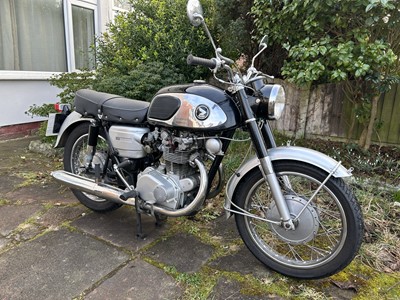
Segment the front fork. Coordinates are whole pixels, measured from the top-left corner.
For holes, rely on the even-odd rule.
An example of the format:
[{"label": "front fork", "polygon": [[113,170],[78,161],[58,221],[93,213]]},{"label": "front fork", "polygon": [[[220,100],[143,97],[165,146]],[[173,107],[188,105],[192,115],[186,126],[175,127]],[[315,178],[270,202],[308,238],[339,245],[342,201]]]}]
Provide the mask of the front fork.
[{"label": "front fork", "polygon": [[290,215],[290,212],[282,192],[281,187],[273,168],[272,162],[268,154],[267,147],[271,148],[276,147],[276,144],[268,124],[264,124],[262,128],[259,128],[250,106],[247,100],[247,96],[243,86],[237,88],[241,104],[243,117],[245,115],[245,122],[250,134],[258,158],[260,162],[260,168],[265,181],[267,182],[271,190],[271,192],[281,219],[282,226],[287,230],[295,230],[295,227]]}]

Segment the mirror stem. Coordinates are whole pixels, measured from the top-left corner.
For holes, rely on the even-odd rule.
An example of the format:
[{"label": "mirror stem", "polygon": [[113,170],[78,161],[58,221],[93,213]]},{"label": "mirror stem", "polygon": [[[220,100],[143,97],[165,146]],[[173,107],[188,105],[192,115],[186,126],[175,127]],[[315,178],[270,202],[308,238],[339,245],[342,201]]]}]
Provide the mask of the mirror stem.
[{"label": "mirror stem", "polygon": [[204,20],[203,19],[202,24],[204,29],[206,33],[206,34],[211,42],[212,45],[215,51],[217,50],[216,46],[210,32],[209,31],[207,26]]}]

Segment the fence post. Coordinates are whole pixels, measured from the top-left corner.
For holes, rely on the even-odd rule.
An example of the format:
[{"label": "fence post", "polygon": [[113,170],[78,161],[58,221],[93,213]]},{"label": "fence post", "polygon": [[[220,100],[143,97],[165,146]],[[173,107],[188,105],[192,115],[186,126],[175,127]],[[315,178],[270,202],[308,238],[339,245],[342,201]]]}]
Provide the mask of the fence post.
[{"label": "fence post", "polygon": [[311,90],[311,86],[310,84],[306,84],[299,87],[298,87],[300,92],[299,95],[299,111],[296,122],[296,128],[295,137],[298,138],[305,138],[306,136],[307,115],[310,98]]}]

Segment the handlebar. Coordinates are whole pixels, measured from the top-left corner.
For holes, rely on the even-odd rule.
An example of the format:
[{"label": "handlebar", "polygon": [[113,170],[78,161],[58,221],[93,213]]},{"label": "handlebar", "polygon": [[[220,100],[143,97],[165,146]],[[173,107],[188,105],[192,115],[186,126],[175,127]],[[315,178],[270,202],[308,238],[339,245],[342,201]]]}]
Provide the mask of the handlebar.
[{"label": "handlebar", "polygon": [[187,57],[187,64],[190,65],[198,65],[207,67],[211,69],[214,69],[217,65],[217,61],[214,59],[207,59],[199,57],[194,56],[191,54],[190,53]]}]

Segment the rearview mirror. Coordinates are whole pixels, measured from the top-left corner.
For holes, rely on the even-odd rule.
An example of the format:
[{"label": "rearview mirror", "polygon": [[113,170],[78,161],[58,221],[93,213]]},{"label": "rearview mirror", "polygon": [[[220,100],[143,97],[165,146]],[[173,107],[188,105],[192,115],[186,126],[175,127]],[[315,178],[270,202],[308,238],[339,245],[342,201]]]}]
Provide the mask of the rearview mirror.
[{"label": "rearview mirror", "polygon": [[203,15],[203,10],[201,4],[199,0],[189,0],[187,4],[187,14],[191,24],[196,27],[202,24],[204,20]]}]

